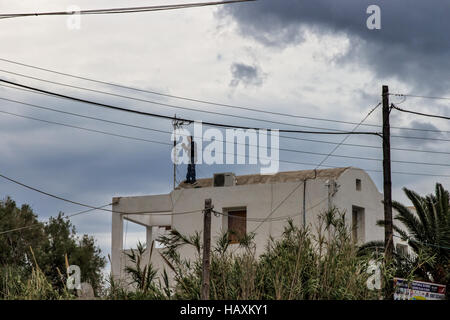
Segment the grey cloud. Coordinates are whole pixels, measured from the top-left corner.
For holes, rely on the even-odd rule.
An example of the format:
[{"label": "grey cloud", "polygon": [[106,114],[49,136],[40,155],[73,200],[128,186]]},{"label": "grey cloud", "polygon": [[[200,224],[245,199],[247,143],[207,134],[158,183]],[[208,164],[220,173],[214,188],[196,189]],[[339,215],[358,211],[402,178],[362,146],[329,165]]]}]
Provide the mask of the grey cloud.
[{"label": "grey cloud", "polygon": [[232,79],[229,86],[236,87],[241,83],[245,86],[252,85],[257,86],[261,86],[264,80],[264,75],[262,71],[259,66],[253,65],[253,66],[242,63],[233,63],[231,66]]},{"label": "grey cloud", "polygon": [[[430,140],[425,140],[428,139],[435,139],[446,138],[442,133],[434,132],[432,131],[439,131],[439,128],[432,124],[428,122],[419,121],[415,120],[411,122],[406,126],[416,129],[422,130],[424,131],[417,131],[411,132],[413,131],[406,132],[404,131],[400,132],[401,136],[406,136],[422,138],[426,138],[426,139],[407,139],[409,140],[401,139],[404,143],[408,144],[417,148],[417,147],[422,146],[427,146],[429,149],[435,147],[439,148],[439,144],[436,144],[436,141]],[[400,133],[398,131],[394,133]]]},{"label": "grey cloud", "polygon": [[[414,86],[422,85],[421,91],[442,92],[449,89],[450,81],[448,75],[450,67],[450,20],[448,16],[450,9],[450,1],[438,0],[431,2],[419,0],[381,0],[377,1],[369,0],[356,1],[352,0],[318,0],[314,1],[298,0],[261,0],[257,2],[223,7],[218,15],[224,17],[229,16],[237,21],[241,33],[269,46],[281,48],[297,44],[303,40],[302,34],[306,28],[318,34],[346,34],[351,42],[351,49],[339,62],[359,63],[372,69],[380,78],[393,76]],[[367,6],[377,4],[381,9],[381,30],[370,30],[366,28]]]},{"label": "grey cloud", "polygon": [[[242,31],[269,46],[281,48],[304,41],[303,31],[306,27],[318,33],[329,34],[338,31],[351,37],[353,49],[337,62],[346,63],[357,61],[365,65],[370,64],[379,76],[395,74],[408,81],[417,79],[434,86],[442,79],[440,86],[445,89],[450,41],[443,32],[449,30],[446,15],[449,7],[435,0],[432,8],[427,0],[414,6],[413,0],[371,1],[382,4],[382,31],[365,30],[365,9],[370,1],[325,1],[261,0],[254,3],[226,7],[223,12],[237,19]],[[2,115],[0,119],[2,137],[0,166],[2,173],[33,186],[70,199],[94,205],[108,204],[113,196],[168,193],[172,187],[172,166],[170,160],[170,147],[160,146],[45,124]],[[3,42],[14,44],[5,47],[5,56],[32,64],[138,87],[146,87],[148,83],[158,83],[158,88],[148,88],[175,94],[184,90],[194,97],[209,92],[203,90],[196,94],[197,80],[191,86],[181,77],[173,77],[172,66],[177,70],[186,65],[194,65],[199,59],[202,65],[208,60],[201,56],[184,54],[205,41],[202,34],[198,34],[198,43],[191,37],[186,44],[178,38],[171,38],[164,32],[163,41],[142,41],[142,35],[135,33],[159,18],[155,17],[129,15],[115,29],[99,17],[87,21],[79,32],[70,34],[52,20],[38,21],[30,20],[30,24],[5,25],[2,31]],[[162,130],[171,130],[170,123],[95,108],[42,96],[20,94],[10,89],[0,88],[2,96],[59,109]],[[2,102],[3,110],[84,127],[144,138],[170,142],[166,135],[54,114]],[[70,214],[84,209],[31,191],[1,179],[0,184],[0,197],[10,195],[20,204],[29,202],[41,218],[56,214],[60,210]],[[94,212],[72,218],[80,232],[97,233],[108,253],[111,215],[106,212]],[[78,92],[72,94],[101,102],[172,115],[175,110],[130,101]],[[211,177],[213,173],[233,171],[237,174],[258,173],[258,166],[243,165],[217,166],[199,165],[197,169],[198,177]],[[251,55],[247,73],[237,67],[236,81],[241,85],[262,85],[265,76],[257,63],[254,67]],[[323,152],[331,151],[333,146],[292,142],[282,140],[280,147]],[[423,177],[396,175],[393,180],[395,194],[400,186],[424,185]],[[318,163],[323,157],[284,152],[280,156],[282,160]],[[326,164],[335,165],[351,165],[378,170],[377,163],[333,158]],[[181,115],[190,118],[230,123],[230,118],[219,118],[215,115],[184,111]],[[395,170],[449,174],[444,169],[398,165]],[[365,149],[346,148],[342,146],[337,153],[359,156]],[[361,117],[374,98],[369,95],[361,95]],[[307,167],[283,162],[280,167],[281,171],[307,169]],[[106,91],[142,97],[135,92],[114,89],[108,86]],[[429,159],[423,154],[415,154],[417,161],[442,162],[446,160]],[[370,172],[378,187],[382,190],[382,174]],[[375,137],[353,141],[360,143],[376,144],[380,141]],[[173,35],[179,37],[181,27],[171,24],[167,31],[174,29]],[[187,166],[180,166],[178,178],[183,180]],[[200,53],[209,56],[214,53],[206,45]],[[409,155],[398,152],[392,155],[406,160]],[[377,150],[370,150],[369,157],[381,157]],[[226,62],[230,53],[225,51],[220,62]],[[248,125],[247,120],[235,120],[235,124]],[[187,29],[185,34],[196,35],[196,30]],[[155,100],[159,96],[141,95],[147,99]],[[41,48],[40,55],[28,48]],[[212,86],[210,94],[222,90]],[[219,51],[223,42],[213,43]],[[225,98],[219,94],[213,100],[219,101]],[[208,73],[203,80],[208,83],[211,79]],[[8,80],[24,81],[8,75]],[[433,13],[436,21],[426,20]],[[330,109],[330,117],[338,112]],[[436,144],[435,148],[446,148],[441,144]],[[76,84],[68,79],[61,82]],[[44,89],[48,85],[35,84]],[[59,92],[67,92],[59,88],[53,88]],[[177,51],[171,51],[177,42]],[[173,104],[188,105],[179,101]],[[447,177],[440,182],[450,182]],[[396,141],[402,146],[405,141]],[[284,84],[280,83],[281,94]],[[172,79],[182,84],[178,86]]]},{"label": "grey cloud", "polygon": [[[411,122],[410,127],[417,129],[426,130],[439,130],[436,126],[428,122],[424,122],[416,120],[415,120]],[[431,134],[435,137],[436,137],[436,133]]]}]

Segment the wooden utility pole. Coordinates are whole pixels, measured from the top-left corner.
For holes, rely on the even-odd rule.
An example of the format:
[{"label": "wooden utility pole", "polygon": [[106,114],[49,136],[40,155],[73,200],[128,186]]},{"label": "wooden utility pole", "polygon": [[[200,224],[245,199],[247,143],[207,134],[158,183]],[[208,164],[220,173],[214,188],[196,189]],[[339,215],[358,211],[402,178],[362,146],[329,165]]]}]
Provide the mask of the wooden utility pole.
[{"label": "wooden utility pole", "polygon": [[176,135],[177,126],[176,113],[174,117],[175,118],[172,122],[173,128],[174,141],[173,142],[173,180],[173,188],[175,191],[176,185],[176,178],[177,160],[177,153],[176,146],[177,142]]},{"label": "wooden utility pole", "polygon": [[204,224],[203,233],[204,237],[203,244],[203,260],[202,281],[201,296],[201,300],[209,300],[210,284],[210,256],[211,234],[211,212],[213,207],[210,199],[205,199],[204,220]]},{"label": "wooden utility pole", "polygon": [[177,188],[176,187],[177,179],[177,163],[178,161],[177,156],[178,158],[177,152],[178,154],[177,145],[177,130],[185,123],[177,119],[177,117],[175,113],[173,121],[172,119],[173,131],[174,140],[173,143],[173,150],[174,154],[173,156],[174,160],[173,165],[173,189]]},{"label": "wooden utility pole", "polygon": [[390,120],[389,91],[388,86],[382,86],[383,118],[383,171],[384,187],[383,191],[384,195],[384,209],[385,231],[385,260],[389,262],[392,257],[393,253],[393,238],[392,203],[392,192],[391,169],[390,140]]},{"label": "wooden utility pole", "polygon": [[302,223],[303,229],[306,229],[306,190],[307,180],[306,177],[303,181],[303,207],[302,205],[303,212],[303,216]]}]

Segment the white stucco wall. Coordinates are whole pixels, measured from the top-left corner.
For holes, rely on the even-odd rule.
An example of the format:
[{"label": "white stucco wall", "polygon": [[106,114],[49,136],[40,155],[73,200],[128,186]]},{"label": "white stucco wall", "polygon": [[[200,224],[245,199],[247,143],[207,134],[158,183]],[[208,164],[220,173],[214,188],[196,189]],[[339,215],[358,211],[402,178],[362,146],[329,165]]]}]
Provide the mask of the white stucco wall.
[{"label": "white stucco wall", "polygon": [[[298,181],[240,185],[227,187],[210,187],[183,189],[174,190],[171,194],[150,196],[120,198],[118,204],[114,205],[113,210],[127,212],[146,211],[174,213],[174,215],[165,217],[154,218],[148,217],[127,217],[146,226],[170,224],[172,228],[186,235],[192,234],[196,231],[201,232],[203,228],[203,216],[201,212],[178,215],[177,213],[204,209],[204,200],[211,198],[215,210],[222,212],[229,208],[247,208],[247,219],[260,218],[265,218],[276,208],[270,218],[291,216],[296,225],[302,225],[303,217],[303,180]],[[337,191],[332,198],[332,205],[347,212],[346,217],[350,227],[352,216],[352,205],[364,208],[364,227],[365,241],[382,240],[384,236],[383,229],[375,225],[376,221],[383,218],[382,196],[367,173],[360,169],[354,168],[348,168],[335,181],[337,185]],[[316,224],[318,215],[328,209],[328,188],[325,177],[306,181],[306,224],[312,226]],[[263,251],[269,237],[279,237],[283,230],[286,220],[262,223],[253,221],[247,221],[247,232],[251,232],[257,227],[255,241],[257,255]],[[119,262],[122,250],[121,235],[123,214],[113,213],[112,256],[112,274],[120,277],[120,271],[126,262]],[[228,227],[226,217],[212,215],[211,226],[213,241]],[[190,257],[194,254],[193,250],[186,247],[182,251],[182,256]],[[159,266],[163,265],[159,255],[154,255],[154,263]],[[360,178],[362,187],[360,191],[356,190],[355,180]]]},{"label": "white stucco wall", "polygon": [[[365,214],[365,242],[385,239],[384,238],[384,230],[382,227],[376,226],[376,221],[384,219],[384,210],[382,202],[383,197],[370,177],[364,170],[353,168],[344,172],[337,181],[340,187],[333,200],[333,204],[338,208],[346,211],[346,218],[349,225],[351,225],[352,213],[352,206],[356,206],[364,208]],[[356,179],[361,179],[361,191],[356,191]]]}]

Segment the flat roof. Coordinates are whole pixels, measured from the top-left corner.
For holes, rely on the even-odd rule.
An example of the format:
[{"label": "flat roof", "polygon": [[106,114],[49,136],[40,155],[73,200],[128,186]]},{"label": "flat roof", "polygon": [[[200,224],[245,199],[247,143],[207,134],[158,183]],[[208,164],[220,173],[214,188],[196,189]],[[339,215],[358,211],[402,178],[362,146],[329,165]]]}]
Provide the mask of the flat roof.
[{"label": "flat roof", "polygon": [[[246,175],[236,176],[236,185],[265,184],[285,182],[293,182],[316,178],[321,179],[338,178],[343,172],[352,167],[342,167],[340,168],[309,170],[305,170],[281,172],[271,175],[254,174]],[[193,185],[185,182],[183,182],[178,185],[177,189],[200,188],[213,186],[213,178],[203,178],[197,179],[197,183]]]}]

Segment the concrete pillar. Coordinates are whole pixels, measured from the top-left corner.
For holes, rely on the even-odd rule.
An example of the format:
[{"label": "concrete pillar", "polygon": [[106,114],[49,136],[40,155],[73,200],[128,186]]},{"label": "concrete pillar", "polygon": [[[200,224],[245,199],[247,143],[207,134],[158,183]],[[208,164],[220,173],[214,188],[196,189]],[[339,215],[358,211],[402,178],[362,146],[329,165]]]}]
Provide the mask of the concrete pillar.
[{"label": "concrete pillar", "polygon": [[150,248],[151,244],[152,246],[153,237],[152,226],[147,226],[146,229],[146,242],[147,248]]},{"label": "concrete pillar", "polygon": [[122,268],[122,264],[123,240],[123,218],[121,214],[114,212],[115,205],[113,205],[112,219],[111,246],[111,271],[114,279],[120,279],[123,271]]}]

